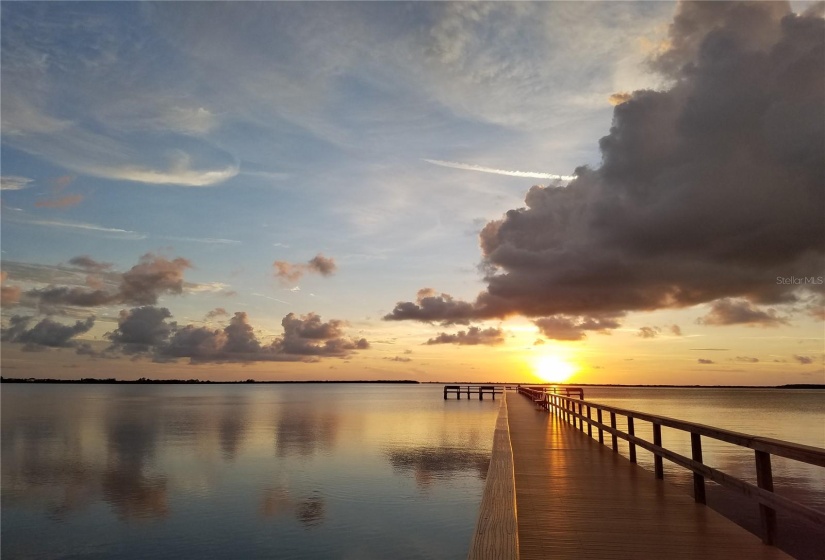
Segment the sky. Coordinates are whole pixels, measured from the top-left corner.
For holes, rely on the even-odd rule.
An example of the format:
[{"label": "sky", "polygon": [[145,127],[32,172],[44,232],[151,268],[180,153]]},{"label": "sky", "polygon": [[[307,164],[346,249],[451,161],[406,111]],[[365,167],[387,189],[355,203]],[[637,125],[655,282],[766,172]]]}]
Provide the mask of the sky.
[{"label": "sky", "polygon": [[825,382],[825,7],[822,3],[646,2],[158,2],[5,2],[0,5],[2,133],[2,372],[4,377],[310,380],[390,379],[645,384],[764,385]]}]

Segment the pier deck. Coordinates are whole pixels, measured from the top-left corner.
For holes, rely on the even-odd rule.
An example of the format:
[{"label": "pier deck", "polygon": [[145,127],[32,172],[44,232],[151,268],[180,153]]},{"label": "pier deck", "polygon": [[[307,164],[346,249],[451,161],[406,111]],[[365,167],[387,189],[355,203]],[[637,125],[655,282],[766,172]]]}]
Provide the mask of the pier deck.
[{"label": "pier deck", "polygon": [[527,397],[509,392],[506,397],[510,442],[512,448],[515,482],[519,556],[522,560],[539,559],[694,559],[786,559],[791,558],[777,548],[764,545],[759,538],[707,507],[694,502],[692,498],[588,437],[554,415],[538,410]]}]

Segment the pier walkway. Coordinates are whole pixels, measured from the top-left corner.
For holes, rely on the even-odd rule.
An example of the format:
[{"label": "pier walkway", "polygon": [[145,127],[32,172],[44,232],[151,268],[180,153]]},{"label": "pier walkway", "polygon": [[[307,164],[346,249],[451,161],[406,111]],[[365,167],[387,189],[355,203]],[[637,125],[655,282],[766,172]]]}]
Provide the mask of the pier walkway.
[{"label": "pier walkway", "polygon": [[[760,539],[708,507],[694,502],[693,498],[621,456],[560,419],[537,408],[531,399],[509,391],[501,408],[507,418],[509,437],[497,439],[494,454],[502,452],[499,442],[509,443],[512,453],[515,502],[507,501],[507,492],[501,492],[496,507],[514,509],[517,520],[517,535],[512,535],[517,557],[523,560],[588,559],[706,560],[739,558],[758,559],[786,559],[791,558],[779,549],[763,544]],[[497,553],[483,554],[486,549],[474,542],[469,558],[497,557]],[[480,525],[488,513],[483,505]],[[488,485],[497,483],[488,479]]]}]

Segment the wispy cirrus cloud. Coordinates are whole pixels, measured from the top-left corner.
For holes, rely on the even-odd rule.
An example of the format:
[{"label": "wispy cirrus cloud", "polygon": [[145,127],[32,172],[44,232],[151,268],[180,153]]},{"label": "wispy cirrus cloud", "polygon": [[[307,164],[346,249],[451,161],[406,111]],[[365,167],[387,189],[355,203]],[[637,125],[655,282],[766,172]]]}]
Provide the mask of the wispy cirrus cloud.
[{"label": "wispy cirrus cloud", "polygon": [[543,172],[512,170],[494,168],[473,164],[431,159],[424,159],[425,162],[444,167],[463,170],[503,175],[516,177],[546,179],[554,180],[571,181],[575,179],[575,175],[562,175]]},{"label": "wispy cirrus cloud", "polygon": [[26,219],[21,221],[27,224],[47,227],[64,228],[88,232],[97,232],[109,234],[128,239],[139,240],[148,238],[146,234],[124,229],[112,228],[90,223],[59,220]]},{"label": "wispy cirrus cloud", "polygon": [[222,168],[209,170],[205,169],[193,169],[189,156],[183,155],[178,157],[168,169],[155,169],[148,167],[133,165],[110,166],[98,165],[90,165],[80,168],[84,172],[90,175],[106,178],[144,183],[156,185],[167,185],[197,187],[211,186],[225,181],[238,174],[239,168],[237,164],[230,165]]},{"label": "wispy cirrus cloud", "polygon": [[0,179],[0,190],[21,190],[29,186],[33,181],[33,179],[20,176],[2,176]]}]

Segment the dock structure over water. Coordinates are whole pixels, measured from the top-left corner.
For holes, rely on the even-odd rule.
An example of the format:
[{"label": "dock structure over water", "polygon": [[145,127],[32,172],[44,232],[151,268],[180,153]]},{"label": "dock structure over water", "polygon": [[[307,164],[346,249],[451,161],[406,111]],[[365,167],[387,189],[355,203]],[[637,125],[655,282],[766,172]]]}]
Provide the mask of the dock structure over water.
[{"label": "dock structure over water", "polygon": [[443,391],[444,400],[447,400],[449,395],[456,395],[456,399],[461,399],[462,394],[466,395],[468,399],[473,395],[477,394],[479,400],[483,400],[485,394],[490,395],[494,400],[496,396],[504,393],[505,387],[503,386],[491,385],[445,385]]},{"label": "dock structure over water", "polygon": [[[633,435],[633,420],[628,424],[630,435],[615,428],[615,411],[609,422],[600,410],[593,419],[587,402],[546,391],[519,388],[523,395],[510,392],[503,397],[495,436],[493,454],[476,531],[468,558],[472,560],[504,558],[537,559],[632,559],[705,560],[739,558],[758,559],[789,559],[786,553],[765,543],[772,542],[773,506],[795,513],[815,522],[824,514],[797,504],[780,504],[784,499],[761,487],[770,486],[770,459],[755,492],[734,481],[733,486],[761,503],[764,519],[762,540],[704,504],[704,479],[722,475],[701,463],[701,443],[696,457],[686,461],[705,475],[694,475],[695,499],[662,479],[661,456],[656,458],[654,474],[635,464],[635,446],[631,446],[630,460],[615,452],[618,437],[643,448],[647,443]],[[825,465],[825,450],[796,446],[801,461]],[[679,458],[661,446],[660,429],[654,428],[655,450]],[[757,451],[757,468],[765,469],[765,459]],[[782,452],[783,442],[764,440],[776,446],[773,452]],[[602,444],[606,434],[613,447]],[[513,469],[505,468],[508,457]],[[518,529],[511,531],[513,519]],[[492,521],[501,520],[498,528]]]}]

